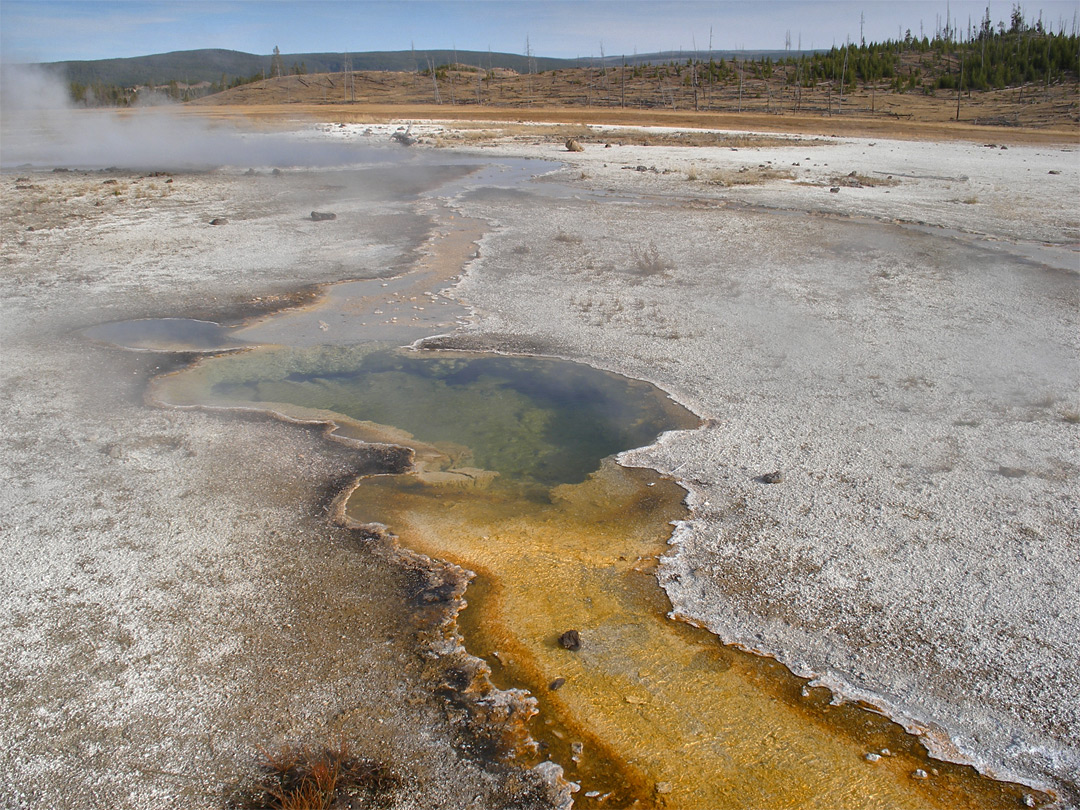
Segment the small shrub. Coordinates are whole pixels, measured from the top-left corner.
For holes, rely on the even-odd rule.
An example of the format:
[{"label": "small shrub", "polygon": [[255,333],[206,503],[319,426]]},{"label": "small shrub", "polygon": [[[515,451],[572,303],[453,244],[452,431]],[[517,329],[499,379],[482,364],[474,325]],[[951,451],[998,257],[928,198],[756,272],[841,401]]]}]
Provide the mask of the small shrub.
[{"label": "small shrub", "polygon": [[231,799],[227,805],[231,810],[328,810],[341,800],[356,796],[363,792],[373,799],[384,799],[400,787],[401,780],[383,765],[372,760],[351,756],[345,742],[334,748],[328,748],[317,754],[306,748],[287,746],[271,751],[264,751],[261,777],[256,785],[238,798]]},{"label": "small shrub", "polygon": [[648,249],[634,252],[634,269],[636,274],[647,277],[665,275],[674,269],[673,265],[661,256],[655,243],[651,243]]}]

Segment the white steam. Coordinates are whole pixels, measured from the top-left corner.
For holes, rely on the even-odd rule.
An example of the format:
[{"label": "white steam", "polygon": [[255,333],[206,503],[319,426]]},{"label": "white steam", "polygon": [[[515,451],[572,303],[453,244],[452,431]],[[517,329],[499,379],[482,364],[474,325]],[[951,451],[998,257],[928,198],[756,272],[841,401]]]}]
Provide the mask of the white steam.
[{"label": "white steam", "polygon": [[305,143],[284,136],[243,132],[228,124],[212,124],[175,106],[117,110],[76,108],[71,102],[64,78],[37,66],[3,65],[0,69],[0,165],[7,168],[19,166],[80,168],[87,169],[112,167],[142,170],[201,169],[222,166],[328,166],[372,160],[370,150],[343,149],[340,145]]}]

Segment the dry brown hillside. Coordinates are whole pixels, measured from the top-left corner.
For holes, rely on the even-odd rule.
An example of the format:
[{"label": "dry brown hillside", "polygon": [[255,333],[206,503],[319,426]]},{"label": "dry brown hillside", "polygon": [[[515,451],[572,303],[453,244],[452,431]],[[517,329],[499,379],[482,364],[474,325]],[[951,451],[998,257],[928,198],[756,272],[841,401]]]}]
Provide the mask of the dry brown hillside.
[{"label": "dry brown hillside", "polygon": [[[529,120],[542,108],[546,117],[559,109],[558,120],[664,123],[681,126],[736,126],[741,119],[745,126],[768,129],[801,129],[800,121],[815,120],[817,129],[848,132],[853,118],[865,132],[886,134],[899,123],[938,125],[956,121],[958,102],[956,92],[895,92],[886,83],[862,84],[842,97],[827,83],[802,90],[801,98],[780,80],[748,79],[740,86],[736,83],[694,88],[674,74],[638,75],[616,69],[574,69],[522,75],[509,70],[481,71],[464,67],[439,72],[438,76],[397,72],[371,72],[295,75],[250,83],[190,103],[194,106],[296,105],[302,107],[330,105],[357,113],[390,107],[421,105],[436,110],[433,117],[483,119],[514,117]],[[959,124],[993,128],[1003,134],[1018,128],[1051,131],[1057,139],[1075,140],[1080,132],[1080,94],[1076,81],[1046,85],[1038,83],[1017,88],[963,93],[959,99]],[[403,108],[397,115],[409,116]]]}]

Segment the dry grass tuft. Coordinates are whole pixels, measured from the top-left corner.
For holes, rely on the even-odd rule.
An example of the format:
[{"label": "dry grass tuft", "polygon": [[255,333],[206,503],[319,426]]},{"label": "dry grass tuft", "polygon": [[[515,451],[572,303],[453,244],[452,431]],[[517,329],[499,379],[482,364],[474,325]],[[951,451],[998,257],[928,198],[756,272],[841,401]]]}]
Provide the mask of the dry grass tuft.
[{"label": "dry grass tuft", "polygon": [[724,186],[757,185],[776,180],[796,180],[795,174],[789,170],[770,167],[760,168],[745,167],[736,171],[718,170],[710,173],[707,182],[714,185]]},{"label": "dry grass tuft", "polygon": [[859,188],[864,187],[891,187],[899,185],[899,181],[890,175],[869,176],[855,172],[841,176],[837,175],[832,177],[829,182],[829,186],[835,186]]},{"label": "dry grass tuft", "polygon": [[[229,810],[330,810],[335,807],[384,806],[401,784],[401,779],[383,765],[372,760],[352,756],[344,742],[333,748],[326,748],[319,754],[306,747],[285,746],[272,751],[263,751],[262,775],[257,784],[238,798],[228,802]],[[368,802],[358,805],[356,800],[365,798]]]},{"label": "dry grass tuft", "polygon": [[674,269],[674,265],[663,257],[661,255],[655,243],[651,243],[648,249],[633,252],[635,275],[646,277],[666,276]]}]

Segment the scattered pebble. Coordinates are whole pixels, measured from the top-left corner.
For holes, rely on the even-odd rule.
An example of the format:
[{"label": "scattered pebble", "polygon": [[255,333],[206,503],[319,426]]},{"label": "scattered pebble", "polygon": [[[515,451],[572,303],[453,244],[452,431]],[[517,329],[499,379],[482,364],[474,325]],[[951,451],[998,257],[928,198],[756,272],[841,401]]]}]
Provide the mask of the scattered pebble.
[{"label": "scattered pebble", "polygon": [[868,752],[870,753],[865,754],[865,759],[870,762],[878,762],[882,757],[878,754],[873,752]]},{"label": "scattered pebble", "polygon": [[549,688],[551,691],[555,691],[562,687],[566,683],[565,678],[561,677],[558,677],[550,683]]},{"label": "scattered pebble", "polygon": [[218,217],[212,219],[209,224],[213,226],[223,225],[228,223],[228,218]]},{"label": "scattered pebble", "polygon": [[912,774],[913,778],[922,780],[928,778],[928,775],[926,771],[920,768],[915,770]]},{"label": "scattered pebble", "polygon": [[559,638],[560,645],[566,649],[572,651],[576,651],[581,648],[582,644],[579,631],[572,629],[563,633]]}]

